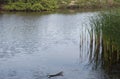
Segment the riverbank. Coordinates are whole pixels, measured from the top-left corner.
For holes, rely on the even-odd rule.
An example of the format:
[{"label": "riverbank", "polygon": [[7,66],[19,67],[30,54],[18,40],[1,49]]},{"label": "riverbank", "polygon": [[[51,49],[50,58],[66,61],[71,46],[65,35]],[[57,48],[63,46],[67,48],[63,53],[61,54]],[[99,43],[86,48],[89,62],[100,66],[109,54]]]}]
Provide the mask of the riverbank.
[{"label": "riverbank", "polygon": [[88,0],[90,1],[82,0],[69,0],[69,2],[62,1],[59,5],[59,8],[63,9],[61,8],[72,9],[96,9],[103,8],[107,8],[112,7],[110,8],[115,7],[120,7],[120,2],[114,1],[116,2],[110,3],[109,3],[105,1],[101,1],[101,2],[97,0],[98,1],[94,0]]},{"label": "riverbank", "polygon": [[16,11],[21,12],[40,12],[49,11],[62,10],[71,9],[69,10],[73,9],[71,10],[77,9],[75,10],[86,9],[102,9],[111,8],[115,8],[120,7],[120,1],[115,1],[110,3],[105,1],[98,2],[100,1],[96,0],[88,0],[90,1],[82,0],[66,0],[68,1],[64,0],[63,1],[59,0],[55,0],[57,1],[51,0],[49,1],[43,0],[40,2],[41,1],[35,2],[30,2],[20,1],[10,2],[9,4],[9,2],[1,6],[0,7],[0,11],[13,11],[18,12]]}]

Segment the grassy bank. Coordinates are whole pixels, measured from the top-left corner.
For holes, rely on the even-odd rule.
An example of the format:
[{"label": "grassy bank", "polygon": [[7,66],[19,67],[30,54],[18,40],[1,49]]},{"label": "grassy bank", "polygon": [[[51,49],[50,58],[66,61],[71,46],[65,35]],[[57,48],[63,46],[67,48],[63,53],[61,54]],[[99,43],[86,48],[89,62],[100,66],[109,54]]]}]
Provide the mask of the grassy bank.
[{"label": "grassy bank", "polygon": [[6,3],[2,8],[3,10],[10,11],[48,11],[53,10],[57,8],[58,8],[57,3],[57,1],[53,0],[18,0],[14,1],[13,2],[11,1]]},{"label": "grassy bank", "polygon": [[[3,10],[10,11],[51,11],[57,9],[79,9],[83,8],[81,9],[85,8],[90,9],[101,8],[112,7],[116,7],[120,6],[120,0],[110,0],[112,2],[108,2],[110,1],[108,0],[4,0],[1,2],[0,3],[4,3],[3,7],[2,8]],[[4,1],[6,2],[3,2]]]},{"label": "grassy bank", "polygon": [[77,8],[89,8],[87,9],[92,8],[92,9],[97,8],[101,8],[112,7],[116,7],[120,6],[120,0],[110,0],[112,2],[109,2],[109,0],[64,0],[62,1],[60,0],[59,3],[60,3],[59,6],[61,8],[76,9]]}]

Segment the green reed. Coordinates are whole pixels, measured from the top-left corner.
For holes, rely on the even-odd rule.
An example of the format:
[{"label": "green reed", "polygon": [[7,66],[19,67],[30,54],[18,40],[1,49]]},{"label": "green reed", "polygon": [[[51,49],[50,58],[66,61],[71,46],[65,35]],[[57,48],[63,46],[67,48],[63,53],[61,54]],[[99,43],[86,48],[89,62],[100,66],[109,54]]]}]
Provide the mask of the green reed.
[{"label": "green reed", "polygon": [[[90,19],[91,23],[92,30],[91,31],[90,36],[92,36],[93,32],[92,34],[93,30],[95,34],[95,43],[94,56],[92,60],[92,62],[94,62],[97,67],[99,62],[100,65],[101,63],[101,67],[108,71],[111,71],[112,67],[116,65],[117,64],[119,64],[120,60],[120,11],[118,10],[113,10],[104,12],[99,13],[96,17],[93,17]],[[93,37],[91,37],[91,41],[92,39],[93,41]]]}]

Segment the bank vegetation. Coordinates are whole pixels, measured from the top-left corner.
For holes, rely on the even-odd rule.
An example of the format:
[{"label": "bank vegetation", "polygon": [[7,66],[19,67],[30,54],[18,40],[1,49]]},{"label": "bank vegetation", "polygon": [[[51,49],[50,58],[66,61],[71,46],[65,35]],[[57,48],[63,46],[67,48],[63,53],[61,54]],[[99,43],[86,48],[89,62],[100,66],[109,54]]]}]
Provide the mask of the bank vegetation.
[{"label": "bank vegetation", "polygon": [[87,9],[91,8],[95,9],[93,8],[99,8],[112,7],[116,7],[120,6],[120,0],[0,0],[0,10],[13,11],[51,11],[57,9],[76,9],[87,8]]}]

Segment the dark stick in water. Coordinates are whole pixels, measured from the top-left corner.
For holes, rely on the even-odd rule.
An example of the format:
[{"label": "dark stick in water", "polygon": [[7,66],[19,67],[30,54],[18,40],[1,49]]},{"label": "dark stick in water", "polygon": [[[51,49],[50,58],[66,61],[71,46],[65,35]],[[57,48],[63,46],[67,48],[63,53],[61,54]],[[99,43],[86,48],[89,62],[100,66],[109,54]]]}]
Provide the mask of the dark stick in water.
[{"label": "dark stick in water", "polygon": [[63,76],[63,72],[62,71],[56,74],[50,75],[48,75],[48,78],[59,76]]}]

